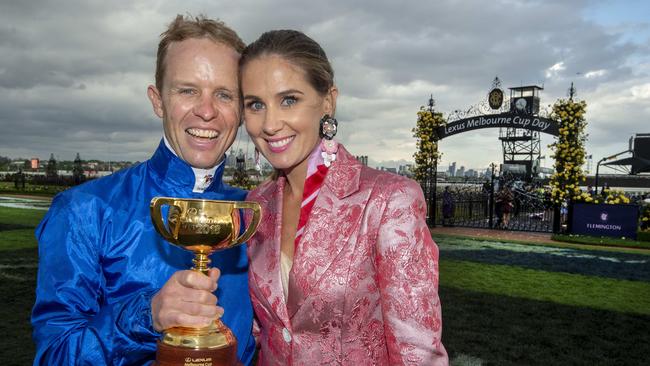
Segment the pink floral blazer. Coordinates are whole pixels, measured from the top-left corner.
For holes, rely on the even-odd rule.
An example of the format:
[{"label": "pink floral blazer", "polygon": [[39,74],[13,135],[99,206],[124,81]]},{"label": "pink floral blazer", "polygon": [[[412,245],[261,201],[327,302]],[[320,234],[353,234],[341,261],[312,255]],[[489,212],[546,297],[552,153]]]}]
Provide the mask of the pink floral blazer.
[{"label": "pink floral blazer", "polygon": [[247,199],[259,202],[262,207],[262,219],[257,233],[249,242],[249,287],[259,328],[258,341],[261,347],[259,365],[448,365],[448,357],[441,341],[441,307],[438,295],[438,251],[425,222],[426,205],[419,185],[412,180],[363,166],[341,146],[325,180],[304,231],[302,240],[295,252],[289,279],[288,300],[284,297],[280,274],[281,205],[285,178],[266,182],[250,193]]}]

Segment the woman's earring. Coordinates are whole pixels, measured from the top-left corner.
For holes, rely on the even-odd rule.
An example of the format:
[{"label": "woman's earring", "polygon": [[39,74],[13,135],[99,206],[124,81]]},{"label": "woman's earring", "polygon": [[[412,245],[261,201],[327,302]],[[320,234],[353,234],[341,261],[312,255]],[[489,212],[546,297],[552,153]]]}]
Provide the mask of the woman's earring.
[{"label": "woman's earring", "polygon": [[320,127],[319,134],[321,138],[328,140],[332,140],[337,132],[338,121],[335,118],[331,117],[326,113],[320,120]]},{"label": "woman's earring", "polygon": [[260,153],[256,146],[254,153],[255,168],[260,174],[262,171],[260,160]]},{"label": "woman's earring", "polygon": [[325,167],[329,167],[332,162],[336,160],[336,153],[338,149],[338,143],[332,140],[337,133],[337,129],[338,123],[336,119],[325,114],[320,121],[320,125],[319,134],[322,139],[321,142],[321,155],[323,158]]}]

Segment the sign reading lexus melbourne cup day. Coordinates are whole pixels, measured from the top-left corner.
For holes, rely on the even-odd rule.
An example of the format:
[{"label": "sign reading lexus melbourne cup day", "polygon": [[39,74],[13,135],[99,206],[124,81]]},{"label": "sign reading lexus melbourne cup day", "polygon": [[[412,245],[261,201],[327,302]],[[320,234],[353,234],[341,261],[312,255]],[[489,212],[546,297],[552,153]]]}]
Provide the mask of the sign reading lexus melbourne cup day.
[{"label": "sign reading lexus melbourne cup day", "polygon": [[638,219],[638,207],[635,205],[623,204],[575,204],[573,210],[573,216],[571,233],[595,236],[624,237],[635,239]]},{"label": "sign reading lexus melbourne cup day", "polygon": [[502,127],[519,128],[542,132],[555,136],[559,136],[559,127],[557,121],[542,117],[536,116],[510,113],[504,113],[471,117],[462,119],[449,123],[443,127],[439,127],[437,131],[440,139],[456,134],[472,130],[486,128],[495,128]]}]

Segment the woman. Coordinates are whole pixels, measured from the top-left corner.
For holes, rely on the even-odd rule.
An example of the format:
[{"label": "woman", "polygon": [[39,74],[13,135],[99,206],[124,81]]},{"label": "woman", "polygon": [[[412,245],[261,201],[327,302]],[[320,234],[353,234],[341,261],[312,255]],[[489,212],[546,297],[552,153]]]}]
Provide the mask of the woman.
[{"label": "woman", "polygon": [[443,205],[442,209],[443,215],[443,226],[453,226],[453,219],[455,207],[454,199],[452,194],[450,190],[450,186],[446,186],[443,192]]},{"label": "woman", "polygon": [[276,170],[276,176],[250,193],[247,199],[260,202],[264,214],[256,236],[249,241],[249,285],[259,328],[260,364],[267,365],[391,364],[447,365],[447,354],[441,342],[441,312],[438,294],[438,251],[424,220],[426,207],[420,187],[413,181],[363,166],[332,138],[336,132],[337,123],[334,117],[338,91],[333,82],[333,72],[324,52],[316,42],[298,31],[280,30],[265,33],[245,50],[240,61],[245,126],[256,147]]},{"label": "woman", "polygon": [[499,192],[498,192],[496,201],[501,204],[502,210],[502,228],[507,229],[509,225],[510,217],[512,210],[514,206],[513,202],[514,198],[512,191],[504,184]]}]

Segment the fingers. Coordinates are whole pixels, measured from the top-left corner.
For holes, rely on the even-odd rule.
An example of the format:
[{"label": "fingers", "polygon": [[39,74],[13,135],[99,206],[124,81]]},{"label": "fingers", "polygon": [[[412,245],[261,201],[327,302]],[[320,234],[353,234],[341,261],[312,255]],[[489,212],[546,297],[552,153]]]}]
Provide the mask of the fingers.
[{"label": "fingers", "polygon": [[219,269],[211,268],[208,273],[209,277],[197,271],[191,271],[189,270],[176,272],[171,278],[179,282],[183,287],[213,292],[217,287],[217,282],[220,275]]},{"label": "fingers", "polygon": [[189,270],[176,272],[152,299],[151,306],[153,325],[156,332],[176,326],[203,327],[207,326],[217,318],[223,315],[224,309],[216,305],[218,300],[213,293],[217,287],[217,283],[220,273],[217,269],[210,269],[207,276],[201,273]]},{"label": "fingers", "polygon": [[210,317],[192,316],[179,311],[174,311],[176,312],[171,312],[167,315],[168,319],[168,326],[164,327],[163,330],[178,326],[200,328],[209,326],[213,322],[215,321],[216,317]]},{"label": "fingers", "polygon": [[[210,268],[208,274],[209,277],[212,282],[216,285],[219,278],[220,276],[220,270],[217,268]],[[212,291],[216,291],[216,287],[215,285],[215,289]]]}]

